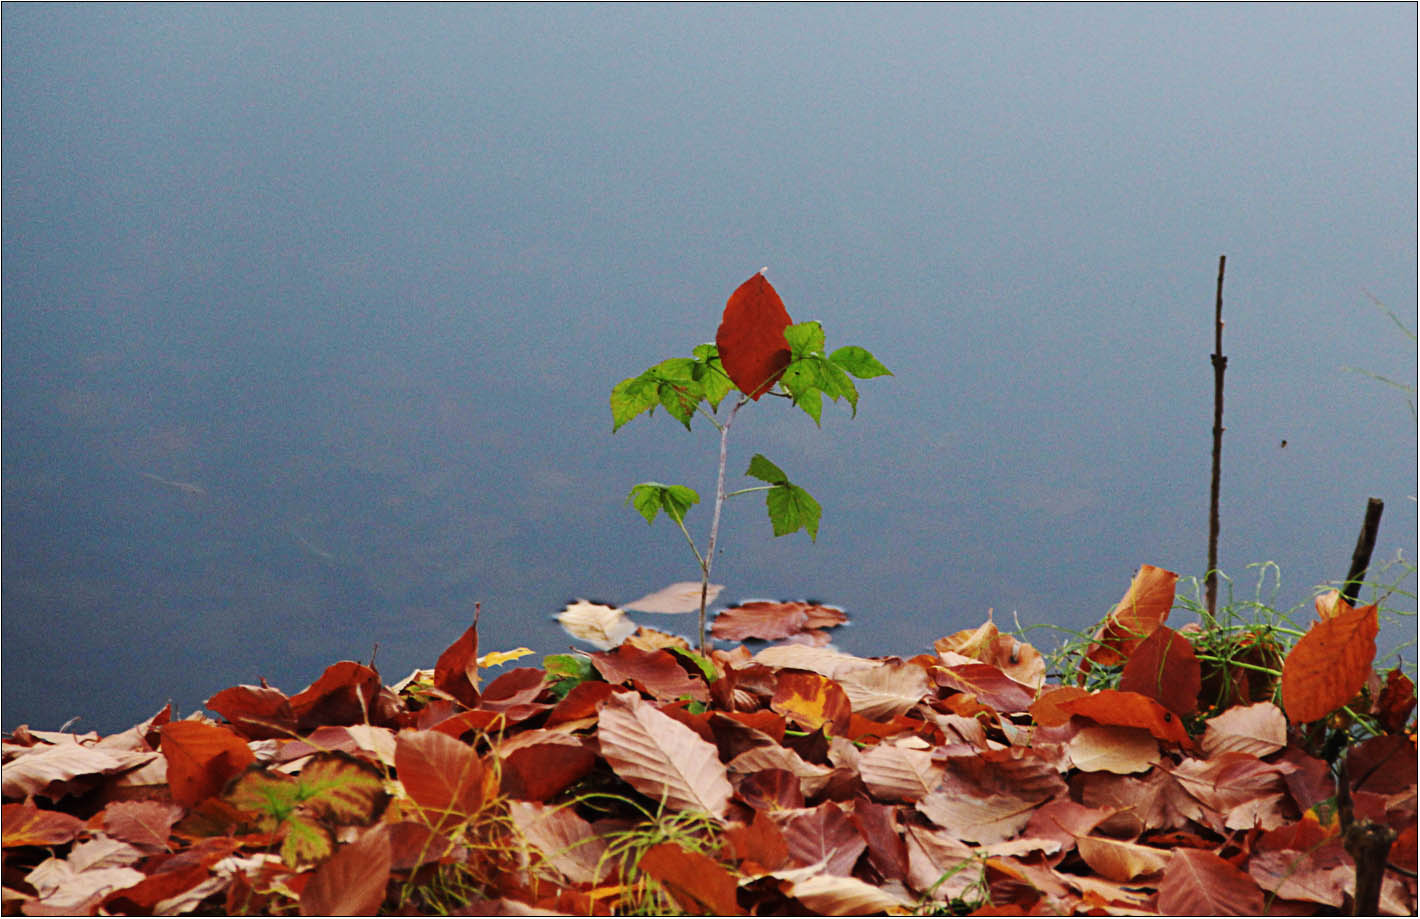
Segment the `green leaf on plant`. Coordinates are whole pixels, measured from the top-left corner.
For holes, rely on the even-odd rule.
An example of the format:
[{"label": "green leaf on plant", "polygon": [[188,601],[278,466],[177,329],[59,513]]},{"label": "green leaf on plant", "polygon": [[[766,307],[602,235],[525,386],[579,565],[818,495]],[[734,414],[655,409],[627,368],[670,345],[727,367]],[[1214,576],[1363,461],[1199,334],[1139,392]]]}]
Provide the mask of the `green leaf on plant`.
[{"label": "green leaf on plant", "polygon": [[787,327],[784,332],[784,337],[789,344],[794,359],[799,359],[809,355],[822,352],[825,341],[824,333],[820,323],[812,320]]},{"label": "green leaf on plant", "polygon": [[650,411],[660,402],[659,391],[659,383],[652,375],[653,371],[649,370],[636,377],[629,378],[618,383],[612,390],[610,401],[613,417],[614,431],[643,412]]},{"label": "green leaf on plant", "polygon": [[766,491],[766,504],[773,527],[775,536],[787,535],[801,528],[815,541],[822,510],[817,501],[801,487],[787,483]]},{"label": "green leaf on plant", "polygon": [[711,660],[689,649],[672,646],[669,650],[694,664],[703,675],[707,683],[712,683],[721,676],[719,669]]},{"label": "green leaf on plant", "polygon": [[719,358],[717,346],[708,343],[696,346],[693,351],[696,362],[694,377],[703,387],[703,397],[710,405],[712,410],[717,410],[721,401],[734,389],[734,385],[728,376]]},{"label": "green leaf on plant", "polygon": [[682,522],[689,507],[701,501],[698,493],[685,486],[664,484],[656,482],[646,482],[633,486],[627,499],[648,522],[652,524],[658,512],[663,511],[674,520]]},{"label": "green leaf on plant", "polygon": [[787,475],[776,465],[760,454],[754,454],[745,475],[756,478],[774,485],[784,484],[788,482]]},{"label": "green leaf on plant", "polygon": [[866,349],[856,346],[843,346],[829,355],[829,359],[854,376],[863,379],[893,374]]}]

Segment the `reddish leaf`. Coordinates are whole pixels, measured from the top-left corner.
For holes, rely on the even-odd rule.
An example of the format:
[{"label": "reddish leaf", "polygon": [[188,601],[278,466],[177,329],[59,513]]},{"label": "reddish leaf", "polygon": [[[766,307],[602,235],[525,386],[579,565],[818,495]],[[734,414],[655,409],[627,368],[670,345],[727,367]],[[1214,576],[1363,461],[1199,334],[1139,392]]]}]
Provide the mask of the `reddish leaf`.
[{"label": "reddish leaf", "polygon": [[579,721],[590,718],[594,719],[602,702],[614,692],[616,688],[605,682],[588,680],[573,687],[561,701],[557,703],[549,713],[544,723],[548,727],[574,721]]},{"label": "reddish leaf", "polygon": [[1008,794],[975,795],[954,793],[946,790],[933,792],[915,803],[916,809],[938,826],[949,830],[959,839],[985,844],[1000,842],[1018,834],[1027,823],[1040,801],[1027,799]]},{"label": "reddish leaf", "polygon": [[391,868],[391,846],[388,826],[380,825],[366,832],[357,840],[340,847],[329,859],[319,866],[301,894],[299,908],[302,916],[343,916],[376,915],[384,901]]},{"label": "reddish leaf", "polygon": [[1375,639],[1378,629],[1376,605],[1347,611],[1313,625],[1288,654],[1284,662],[1282,674],[1283,707],[1293,723],[1316,721],[1350,702],[1361,688],[1370,674],[1375,654]]},{"label": "reddish leaf", "polygon": [[240,685],[223,690],[210,698],[205,704],[207,708],[222,715],[234,728],[251,739],[285,738],[294,735],[297,727],[296,717],[285,694],[274,688],[263,686]]},{"label": "reddish leaf", "polygon": [[1231,751],[1248,753],[1259,756],[1268,755],[1286,747],[1286,719],[1280,709],[1270,702],[1261,702],[1253,705],[1232,707],[1214,718],[1208,719],[1206,731],[1202,741],[1202,749],[1210,755]]},{"label": "reddish leaf", "polygon": [[462,861],[466,856],[466,851],[444,835],[435,832],[421,822],[401,821],[389,824],[391,859],[391,869],[399,871],[407,871],[425,864],[445,860]]},{"label": "reddish leaf", "polygon": [[1064,703],[1088,697],[1090,693],[1086,690],[1075,687],[1060,687],[1046,690],[1030,704],[1029,711],[1035,721],[1042,726],[1056,727],[1068,724],[1072,713],[1061,707]]},{"label": "reddish leaf", "polygon": [[775,690],[770,706],[773,711],[798,724],[806,730],[814,732],[827,725],[833,734],[840,734],[847,729],[851,714],[851,706],[843,689],[834,681],[818,674],[798,671],[782,671],[777,676]]},{"label": "reddish leaf", "polygon": [[1137,693],[1114,690],[1101,690],[1086,696],[1062,702],[1057,706],[1061,711],[1086,716],[1099,723],[1145,728],[1158,739],[1190,746],[1190,740],[1179,718],[1153,700]]},{"label": "reddish leaf", "polygon": [[741,641],[749,639],[780,640],[806,630],[808,621],[807,604],[795,602],[783,603],[767,601],[751,601],[723,610],[717,614],[712,624],[712,635],[716,638],[729,641]]},{"label": "reddish leaf", "polygon": [[328,667],[315,682],[289,700],[291,709],[296,716],[301,730],[311,730],[320,726],[360,724],[375,721],[373,717],[383,685],[377,671],[353,661],[341,661]]},{"label": "reddish leaf", "polygon": [[855,802],[850,818],[866,842],[871,865],[887,880],[905,880],[907,875],[907,855],[905,845],[896,818],[897,808],[859,798]]},{"label": "reddish leaf", "polygon": [[66,813],[38,808],[29,799],[23,803],[5,804],[0,822],[3,822],[3,847],[30,846],[57,846],[71,841],[77,837],[84,827],[83,821]]},{"label": "reddish leaf", "polygon": [[1262,891],[1251,877],[1214,853],[1190,848],[1178,848],[1173,851],[1158,887],[1160,912],[1169,915],[1221,916],[1230,915],[1262,915],[1264,905]]},{"label": "reddish leaf", "polygon": [[435,830],[444,830],[463,822],[478,812],[482,805],[484,786],[484,768],[481,760],[474,749],[440,732],[405,730],[397,734],[395,761],[399,779],[405,790],[424,812],[426,818]]},{"label": "reddish leaf", "polygon": [[932,667],[931,674],[939,686],[973,694],[980,702],[998,711],[1010,713],[1027,711],[1033,703],[1035,696],[1034,690],[1019,683],[1007,676],[997,667],[985,664],[963,664],[949,667]]},{"label": "reddish leaf", "polygon": [[220,793],[227,781],[256,760],[246,742],[229,729],[196,721],[180,721],[167,723],[161,730],[161,750],[167,762],[167,780],[174,801],[183,807],[191,807],[204,799]]},{"label": "reddish leaf", "polygon": [[738,796],[758,812],[768,812],[800,808],[804,806],[804,794],[800,777],[790,770],[783,768],[767,768],[752,772],[739,780],[736,789]]},{"label": "reddish leaf", "polygon": [[[176,858],[171,861],[179,863],[170,868],[166,866],[137,884],[114,892],[105,897],[103,905],[105,915],[132,915],[155,914],[154,908],[161,902],[169,900],[208,882],[213,877],[210,865],[199,862],[191,864],[182,863]],[[198,903],[213,891],[208,890],[195,898]]]},{"label": "reddish leaf", "polygon": [[478,640],[476,628],[471,625],[461,636],[440,655],[436,662],[434,681],[435,687],[457,699],[468,708],[476,707],[478,699],[478,666],[477,662]]},{"label": "reddish leaf", "polygon": [[183,815],[182,808],[175,805],[152,801],[113,802],[104,811],[104,831],[110,836],[129,843],[150,852],[165,851],[169,846],[169,837],[172,827]]},{"label": "reddish leaf", "polygon": [[1159,625],[1134,650],[1124,668],[1118,688],[1125,691],[1137,692],[1154,699],[1178,715],[1191,715],[1197,710],[1197,702],[1202,683],[1201,668],[1191,643],[1181,635],[1164,625]]},{"label": "reddish leaf", "polygon": [[727,374],[738,389],[756,400],[776,382],[792,357],[783,332],[792,322],[778,294],[762,273],[757,273],[737,288],[728,299],[716,337],[718,354]]},{"label": "reddish leaf", "polygon": [[501,713],[505,716],[507,725],[516,724],[537,713],[552,708],[551,703],[537,702],[546,685],[546,672],[538,668],[517,668],[500,675],[484,689],[478,702],[478,708]]},{"label": "reddish leaf", "polygon": [[915,802],[935,790],[943,778],[945,767],[933,761],[931,750],[909,748],[888,743],[881,743],[862,753],[858,765],[860,776],[867,789],[878,799],[889,801]]},{"label": "reddish leaf", "polygon": [[688,850],[674,843],[665,842],[655,845],[646,851],[639,862],[640,869],[663,885],[683,908],[694,913],[708,912],[715,915],[739,915],[743,913],[736,900],[737,881],[720,864],[700,853]]},{"label": "reddish leaf", "polygon": [[677,655],[665,650],[645,651],[625,644],[611,651],[599,652],[592,655],[592,664],[609,684],[632,683],[640,690],[658,699],[671,700],[687,695],[696,700],[705,701],[709,700],[709,689],[704,680],[692,678],[678,662]]},{"label": "reddish leaf", "polygon": [[1141,565],[1125,594],[1096,633],[1082,663],[1082,673],[1088,671],[1090,662],[1103,665],[1119,664],[1130,656],[1136,647],[1166,619],[1173,603],[1178,574],[1150,565]]},{"label": "reddish leaf", "polygon": [[1393,734],[1402,733],[1416,705],[1416,695],[1414,683],[1397,667],[1390,670],[1375,706],[1375,711],[1386,731]]},{"label": "reddish leaf", "polygon": [[1416,782],[1417,753],[1415,741],[1401,735],[1384,735],[1370,738],[1351,748],[1347,753],[1347,770],[1354,791],[1363,791],[1388,795],[1415,789]]},{"label": "reddish leaf", "polygon": [[846,877],[852,875],[854,865],[868,845],[854,824],[836,803],[827,802],[810,811],[790,817],[783,825],[784,838],[792,860],[801,865],[813,865],[824,862],[823,872]]},{"label": "reddish leaf", "polygon": [[730,844],[734,858],[741,862],[751,862],[750,868],[742,867],[742,873],[749,873],[756,867],[768,870],[776,870],[788,862],[788,849],[781,830],[764,809],[755,807],[752,823],[732,825],[726,832],[726,838]]},{"label": "reddish leaf", "polygon": [[501,767],[500,790],[509,797],[532,801],[546,801],[588,773],[597,756],[575,736],[550,732],[543,732],[547,737],[547,742],[523,745],[503,755]]}]

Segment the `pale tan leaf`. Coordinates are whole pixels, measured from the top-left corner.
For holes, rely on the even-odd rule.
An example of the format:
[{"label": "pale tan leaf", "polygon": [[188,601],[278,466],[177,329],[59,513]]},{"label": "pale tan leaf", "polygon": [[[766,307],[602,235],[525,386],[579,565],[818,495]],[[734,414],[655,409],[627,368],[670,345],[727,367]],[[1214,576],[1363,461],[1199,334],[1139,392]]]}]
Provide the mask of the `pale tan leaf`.
[{"label": "pale tan leaf", "polygon": [[640,792],[674,810],[704,812],[718,819],[725,816],[732,793],[725,766],[720,760],[716,748],[689,728],[661,712],[634,693],[615,693],[602,704],[597,731],[602,756],[619,776]]},{"label": "pale tan leaf", "polygon": [[933,688],[925,669],[916,663],[899,661],[868,661],[866,666],[845,666],[839,676],[834,677],[847,695],[854,714],[877,721],[886,721],[905,713],[919,703]]},{"label": "pale tan leaf", "polygon": [[[623,604],[624,608],[641,612],[670,614],[698,612],[701,605],[701,582],[678,582],[633,601]],[[723,585],[709,584],[705,598],[706,605],[713,602],[723,589]]]},{"label": "pale tan leaf", "polygon": [[827,785],[833,774],[833,769],[806,761],[792,750],[776,744],[752,748],[741,753],[732,759],[728,765],[729,770],[741,774],[753,773],[773,769],[780,769],[790,772],[799,780],[801,791],[805,797],[812,797]]},{"label": "pale tan leaf", "polygon": [[1254,705],[1234,707],[1213,718],[1207,719],[1207,726],[1202,742],[1202,748],[1210,756],[1226,752],[1237,752],[1264,756],[1282,749],[1287,745],[1287,723],[1284,713],[1272,702],[1260,702]]},{"label": "pale tan leaf", "polygon": [[636,631],[637,625],[628,618],[622,609],[605,604],[594,603],[583,600],[576,600],[569,604],[555,617],[563,629],[574,638],[587,642],[602,650],[614,648]]},{"label": "pale tan leaf", "polygon": [[1079,769],[1085,772],[1109,772],[1117,774],[1127,774],[1147,771],[1159,758],[1158,742],[1146,729],[1113,725],[1091,725],[1081,729],[1069,742],[1067,749],[1070,760]]},{"label": "pale tan leaf", "polygon": [[930,892],[934,900],[943,901],[962,896],[968,889],[985,882],[985,862],[974,849],[966,845],[948,831],[933,829],[908,823],[904,828],[904,839],[908,860],[907,882],[910,888],[920,893]]},{"label": "pale tan leaf", "polygon": [[1075,841],[1080,855],[1095,872],[1108,879],[1119,882],[1125,882],[1140,876],[1162,871],[1169,859],[1170,852],[1161,849],[1095,836],[1080,836]]},{"label": "pale tan leaf", "polygon": [[917,810],[937,825],[952,832],[960,839],[985,844],[1000,842],[1015,836],[1028,822],[1039,801],[1029,801],[1011,795],[993,794],[980,797],[965,797],[938,791],[930,794],[915,803]]},{"label": "pale tan leaf", "polygon": [[915,906],[915,900],[880,886],[871,885],[856,878],[824,874],[810,876],[784,884],[783,892],[797,900],[816,915],[839,916],[850,916],[909,910]]},{"label": "pale tan leaf", "polygon": [[863,752],[859,760],[859,772],[863,782],[875,797],[889,801],[915,802],[934,791],[940,783],[945,771],[944,766],[933,762],[932,754],[925,750],[909,749],[889,743],[881,743]]},{"label": "pale tan leaf", "polygon": [[566,805],[556,806],[510,799],[508,805],[513,826],[536,851],[536,858],[544,859],[574,884],[595,884],[604,881],[614,866],[614,861],[602,857],[608,846],[607,840],[597,834],[592,825]]},{"label": "pale tan leaf", "polygon": [[141,765],[159,756],[151,752],[112,752],[97,750],[70,740],[51,746],[25,748],[29,751],[6,762],[3,771],[3,793],[6,798],[22,799],[28,796],[42,793],[52,784],[66,782],[89,775],[111,774]]}]

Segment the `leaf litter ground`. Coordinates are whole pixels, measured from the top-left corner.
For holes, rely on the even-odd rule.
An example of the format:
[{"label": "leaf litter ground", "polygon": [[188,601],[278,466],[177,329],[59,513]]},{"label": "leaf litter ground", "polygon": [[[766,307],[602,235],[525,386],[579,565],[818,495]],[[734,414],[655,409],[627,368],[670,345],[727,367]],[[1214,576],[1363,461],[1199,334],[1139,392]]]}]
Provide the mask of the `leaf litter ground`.
[{"label": "leaf litter ground", "polygon": [[[852,657],[822,644],[843,613],[807,603],[751,603],[723,611],[714,625],[720,639],[788,639],[753,653],[741,646],[702,657],[664,632],[613,629],[597,653],[553,655],[482,683],[480,669],[521,657],[526,649],[479,656],[476,622],[427,670],[389,687],[371,666],[339,661],[293,697],[267,685],[229,687],[207,701],[212,713],[174,722],[170,709],[109,737],[16,728],[3,742],[4,912],[32,915],[159,914],[624,914],[1333,914],[1350,911],[1357,893],[1356,838],[1380,839],[1362,883],[1377,885],[1381,913],[1416,912],[1416,761],[1413,684],[1399,671],[1373,672],[1376,609],[1321,598],[1318,623],[1285,655],[1266,648],[1204,666],[1198,630],[1165,626],[1177,575],[1144,565],[1063,686],[1048,681],[1040,653],[989,623],[936,641],[933,652],[906,659]],[[1353,716],[1370,727],[1364,736],[1345,733]]]}]

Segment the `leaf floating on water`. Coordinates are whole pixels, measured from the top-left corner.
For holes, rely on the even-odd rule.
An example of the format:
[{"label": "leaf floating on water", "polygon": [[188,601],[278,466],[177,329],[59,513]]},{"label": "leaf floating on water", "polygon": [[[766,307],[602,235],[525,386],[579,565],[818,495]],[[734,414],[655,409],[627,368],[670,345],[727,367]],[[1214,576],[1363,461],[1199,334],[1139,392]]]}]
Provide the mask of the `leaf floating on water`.
[{"label": "leaf floating on water", "polygon": [[715,638],[730,640],[743,640],[752,638],[778,640],[815,629],[832,628],[847,621],[847,614],[835,607],[799,602],[749,601],[721,611],[714,620],[712,631]]},{"label": "leaf floating on water", "polygon": [[534,650],[524,647],[519,647],[510,651],[496,652],[491,652],[478,658],[478,666],[484,668],[496,666],[526,656],[534,654]]},{"label": "leaf floating on water", "polygon": [[[678,582],[633,601],[624,604],[625,608],[642,612],[672,614],[699,611],[701,599],[701,582]],[[723,585],[710,584],[706,593],[706,604],[713,602],[723,589]]]},{"label": "leaf floating on water", "polygon": [[608,650],[619,645],[637,630],[637,625],[627,617],[622,609],[607,604],[591,602],[578,599],[569,604],[555,617],[564,630],[574,638],[587,642],[603,650]]}]

